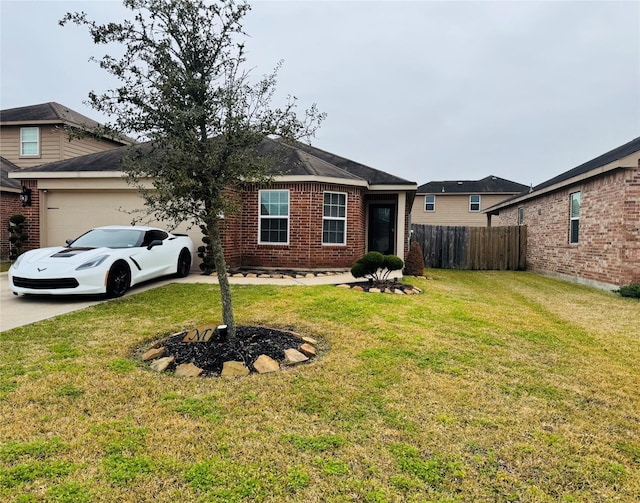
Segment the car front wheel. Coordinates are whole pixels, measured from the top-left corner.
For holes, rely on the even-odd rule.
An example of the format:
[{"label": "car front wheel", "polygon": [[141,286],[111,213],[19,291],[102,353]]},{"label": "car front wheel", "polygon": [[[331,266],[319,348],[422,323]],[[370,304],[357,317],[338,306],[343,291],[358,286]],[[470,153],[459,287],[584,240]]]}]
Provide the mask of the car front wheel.
[{"label": "car front wheel", "polygon": [[191,254],[187,249],[183,249],[180,254],[178,259],[176,276],[180,278],[185,277],[189,274],[191,266]]},{"label": "car front wheel", "polygon": [[112,298],[120,297],[125,294],[129,288],[131,279],[131,273],[129,267],[125,262],[120,261],[113,264],[109,272],[107,280],[106,291],[107,297]]}]

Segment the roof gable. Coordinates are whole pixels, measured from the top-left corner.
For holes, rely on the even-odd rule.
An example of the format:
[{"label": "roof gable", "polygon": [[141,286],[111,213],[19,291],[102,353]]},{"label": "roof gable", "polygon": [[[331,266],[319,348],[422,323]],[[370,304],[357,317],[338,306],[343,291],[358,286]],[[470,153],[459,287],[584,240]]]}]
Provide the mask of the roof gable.
[{"label": "roof gable", "polygon": [[517,194],[525,191],[530,188],[525,185],[498,177],[490,175],[480,180],[444,181],[432,181],[418,187],[417,194],[438,193],[456,193],[463,194],[474,193],[478,194],[485,193],[496,193]]}]

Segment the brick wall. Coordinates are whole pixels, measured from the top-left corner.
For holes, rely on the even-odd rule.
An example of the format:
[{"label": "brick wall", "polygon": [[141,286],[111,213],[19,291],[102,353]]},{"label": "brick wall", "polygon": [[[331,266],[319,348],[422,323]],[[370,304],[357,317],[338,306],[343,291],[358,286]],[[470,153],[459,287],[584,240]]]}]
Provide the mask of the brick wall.
[{"label": "brick wall", "polygon": [[[524,222],[527,227],[527,267],[535,271],[557,274],[563,277],[596,286],[608,287],[640,282],[640,168],[619,170],[591,179],[579,184],[524,202]],[[570,194],[581,191],[581,204],[578,244],[569,244]],[[492,217],[492,225],[517,225],[517,206],[499,211],[500,215]]]},{"label": "brick wall", "polygon": [[[283,184],[276,183],[268,186],[269,190],[290,190],[290,210],[289,245],[280,245],[258,244],[258,187],[253,187],[244,194],[241,218],[242,254],[241,263],[242,267],[265,267],[303,269],[330,268],[344,268],[351,267],[355,261],[364,254],[365,225],[363,188],[309,182],[311,183]],[[323,195],[324,191],[342,192],[347,194],[347,218],[346,245],[322,245]]]}]

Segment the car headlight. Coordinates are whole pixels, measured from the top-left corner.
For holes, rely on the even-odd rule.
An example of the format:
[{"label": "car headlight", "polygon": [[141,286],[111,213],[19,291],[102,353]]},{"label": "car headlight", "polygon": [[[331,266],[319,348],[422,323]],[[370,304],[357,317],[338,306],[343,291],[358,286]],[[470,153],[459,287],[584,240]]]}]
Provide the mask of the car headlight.
[{"label": "car headlight", "polygon": [[24,254],[22,254],[18,256],[11,266],[17,269],[17,268],[22,260],[24,256]]},{"label": "car headlight", "polygon": [[95,257],[76,268],[76,270],[81,270],[93,268],[98,266],[103,263],[106,258],[107,260],[108,255],[103,255],[101,256]]}]

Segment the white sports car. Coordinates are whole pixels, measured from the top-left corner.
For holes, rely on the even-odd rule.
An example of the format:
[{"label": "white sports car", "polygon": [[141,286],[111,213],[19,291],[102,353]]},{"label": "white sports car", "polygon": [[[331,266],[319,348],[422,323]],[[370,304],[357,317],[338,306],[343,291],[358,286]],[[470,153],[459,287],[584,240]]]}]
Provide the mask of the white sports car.
[{"label": "white sports car", "polygon": [[67,240],[68,246],[36,249],[22,253],[9,270],[9,284],[13,294],[105,294],[109,297],[120,297],[133,285],[155,278],[171,274],[181,277],[188,275],[192,265],[194,249],[191,239],[186,235],[169,233],[160,229],[141,226],[107,226],[93,229],[74,240]]}]

